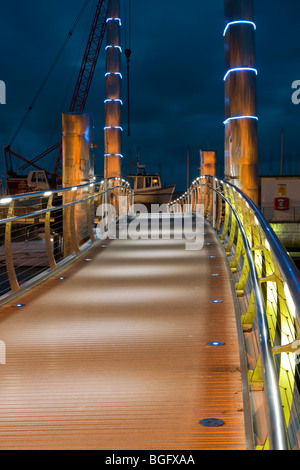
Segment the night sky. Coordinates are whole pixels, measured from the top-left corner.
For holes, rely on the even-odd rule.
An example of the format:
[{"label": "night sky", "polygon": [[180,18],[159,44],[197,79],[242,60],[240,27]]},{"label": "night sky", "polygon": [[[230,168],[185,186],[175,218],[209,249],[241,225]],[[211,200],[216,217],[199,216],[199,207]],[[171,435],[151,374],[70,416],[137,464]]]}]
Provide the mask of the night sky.
[{"label": "night sky", "polygon": [[[185,190],[187,148],[190,147],[191,179],[198,175],[199,149],[217,151],[219,176],[223,176],[224,104],[224,6],[222,0],[203,1],[199,0],[164,0],[147,2],[139,0],[132,0],[131,49],[131,136],[127,137],[126,59],[123,53],[123,129],[123,174],[127,174],[137,151],[140,156],[140,162],[146,164],[149,171],[160,171],[167,184],[176,182],[177,190]],[[280,168],[281,134],[284,129],[284,174],[293,173],[300,170],[300,106],[292,103],[292,83],[300,78],[300,2],[296,0],[255,0],[257,87],[259,162],[259,174],[278,174]],[[84,0],[18,1],[2,2],[0,22],[1,39],[1,67],[0,77],[7,85],[7,105],[0,105],[0,143],[3,148],[8,144],[46,75],[83,4]],[[90,4],[48,82],[12,146],[14,150],[29,160],[59,140],[61,136],[61,113],[68,111],[84,51],[96,1],[90,0]],[[86,110],[94,114],[96,150],[96,173],[103,174],[103,149],[105,48],[103,43]],[[56,154],[39,163],[51,172]],[[125,47],[125,31],[128,45],[129,25],[123,19],[123,51]],[[7,170],[2,160],[1,173],[4,178]],[[21,165],[15,161],[14,169]]]}]

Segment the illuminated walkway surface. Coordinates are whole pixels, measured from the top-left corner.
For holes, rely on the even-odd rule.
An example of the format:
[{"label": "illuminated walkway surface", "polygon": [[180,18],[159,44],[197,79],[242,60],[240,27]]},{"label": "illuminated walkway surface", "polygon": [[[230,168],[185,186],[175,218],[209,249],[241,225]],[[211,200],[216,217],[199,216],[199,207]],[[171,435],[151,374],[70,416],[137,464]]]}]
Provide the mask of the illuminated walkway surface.
[{"label": "illuminated walkway surface", "polygon": [[[91,261],[81,260],[64,271],[65,280],[51,279],[18,299],[26,306],[17,309],[13,304],[0,308],[0,339],[6,343],[6,365],[0,366],[0,449],[104,449],[108,450],[203,449],[246,449],[244,422],[242,384],[235,312],[228,275],[223,253],[212,230],[206,226],[205,245],[201,251],[186,251],[184,241],[166,240],[112,240],[107,248],[96,248],[88,255]],[[224,425],[218,428],[204,427],[198,422],[206,418],[217,418],[224,421]],[[226,342],[223,346],[214,347],[206,344],[215,340]],[[211,299],[222,299],[222,303],[212,304]],[[220,276],[211,277],[214,272]]]}]

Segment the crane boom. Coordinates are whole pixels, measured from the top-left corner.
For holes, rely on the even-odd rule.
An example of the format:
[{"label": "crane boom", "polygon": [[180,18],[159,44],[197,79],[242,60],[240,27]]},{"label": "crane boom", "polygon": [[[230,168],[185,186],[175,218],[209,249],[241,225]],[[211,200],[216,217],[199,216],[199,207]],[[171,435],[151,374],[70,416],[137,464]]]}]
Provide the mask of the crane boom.
[{"label": "crane boom", "polygon": [[[90,32],[81,67],[69,109],[69,112],[83,112],[85,108],[86,103],[90,89],[94,74],[106,29],[106,20],[107,16],[108,0],[98,0],[92,26]],[[25,169],[53,150],[53,149],[58,147],[58,150],[52,173],[52,184],[56,181],[62,162],[62,153],[61,140],[56,144],[36,157],[31,162],[24,159],[27,163],[20,168],[21,171]],[[7,147],[6,151],[16,156],[20,157],[8,148]]]},{"label": "crane boom", "polygon": [[69,111],[72,112],[83,112],[85,107],[91,84],[99,55],[105,32],[108,2],[107,0],[100,0],[97,5],[94,19],[82,63]]},{"label": "crane boom", "polygon": [[[94,74],[102,43],[105,34],[108,3],[108,0],[99,0],[96,8],[96,12],[88,41],[82,63],[69,111],[70,112],[82,112],[84,111],[90,88]],[[60,145],[54,165],[52,173],[53,175],[53,180],[57,178],[62,162],[62,147]]]}]

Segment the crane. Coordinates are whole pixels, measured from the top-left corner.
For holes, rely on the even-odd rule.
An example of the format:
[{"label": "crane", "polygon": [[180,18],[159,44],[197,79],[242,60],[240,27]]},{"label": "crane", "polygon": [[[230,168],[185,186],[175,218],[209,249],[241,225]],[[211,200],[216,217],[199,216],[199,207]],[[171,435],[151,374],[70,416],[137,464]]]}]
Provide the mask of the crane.
[{"label": "crane", "polygon": [[[69,110],[69,112],[82,112],[84,111],[94,74],[106,29],[107,10],[108,6],[108,0],[99,0],[96,5],[96,9],[91,29],[83,58]],[[11,157],[14,156],[26,163],[20,169],[22,171],[31,166],[38,170],[42,168],[35,163],[52,151],[57,150],[57,154],[53,168],[52,173],[46,172],[47,177],[51,177],[51,185],[54,189],[61,179],[59,173],[61,169],[62,157],[62,142],[61,140],[54,145],[40,154],[30,161],[15,152],[11,150],[10,146],[5,148],[5,158],[9,176],[16,176],[12,170]],[[10,160],[10,170],[8,165]],[[32,111],[30,106],[29,111]]]}]

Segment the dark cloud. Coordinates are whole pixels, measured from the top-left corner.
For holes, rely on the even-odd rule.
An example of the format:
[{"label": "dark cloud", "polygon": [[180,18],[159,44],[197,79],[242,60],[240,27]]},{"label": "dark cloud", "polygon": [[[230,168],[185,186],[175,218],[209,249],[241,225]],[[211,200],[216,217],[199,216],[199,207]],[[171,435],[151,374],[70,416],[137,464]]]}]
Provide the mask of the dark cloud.
[{"label": "dark cloud", "polygon": [[[130,161],[134,161],[136,149],[140,152],[141,158],[152,170],[161,169],[165,180],[176,182],[179,189],[184,189],[185,182],[187,146],[191,148],[191,175],[196,176],[199,163],[199,150],[207,148],[217,151],[220,171],[223,163],[223,139],[224,97],[223,86],[224,64],[223,31],[224,24],[222,0],[213,0],[209,2],[169,0],[148,2],[132,0],[131,117],[131,137],[127,136],[127,108],[125,103],[123,111],[124,174],[128,172]],[[7,145],[37,91],[83,4],[83,0],[71,0],[44,2],[18,0],[12,3],[6,2],[2,7],[0,22],[1,34],[1,79],[7,84],[7,105],[0,107],[0,136],[2,145]],[[300,42],[298,38],[300,3],[295,1],[284,3],[279,0],[256,0],[256,30],[257,67],[259,72],[257,82],[257,100],[259,120],[259,151],[262,171],[269,171],[271,158],[277,163],[280,156],[281,130],[285,129],[285,150],[288,155],[296,155],[299,151],[300,108],[291,103],[291,83],[300,77]],[[61,112],[68,110],[89,31],[89,22],[95,0],[91,1],[57,66],[13,146],[29,159],[59,140],[61,131]],[[100,56],[86,109],[94,114],[97,145],[97,173],[103,173],[104,75],[104,46]],[[123,56],[124,93],[126,90],[126,60]],[[123,41],[130,31],[123,20]],[[52,161],[46,161],[45,168],[51,168]]]}]

